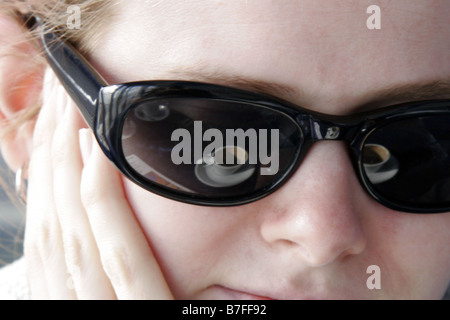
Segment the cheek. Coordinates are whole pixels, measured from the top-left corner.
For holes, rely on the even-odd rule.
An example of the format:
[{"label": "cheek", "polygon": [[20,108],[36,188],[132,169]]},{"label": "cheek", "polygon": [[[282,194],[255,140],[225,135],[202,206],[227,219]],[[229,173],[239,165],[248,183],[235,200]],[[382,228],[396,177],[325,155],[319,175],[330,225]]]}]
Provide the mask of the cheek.
[{"label": "cheek", "polygon": [[411,296],[407,298],[424,297],[429,297],[433,299],[440,299],[440,294],[444,292],[450,281],[450,236],[450,214],[425,215],[401,213],[384,210],[380,210],[369,223],[374,227],[368,236],[372,240],[374,257],[379,260],[382,274],[386,288],[390,287]]},{"label": "cheek", "polygon": [[206,275],[211,271],[218,262],[223,253],[229,234],[233,229],[231,220],[220,213],[221,209],[213,209],[206,207],[193,206],[163,198],[143,189],[124,178],[124,186],[128,200],[145,234],[175,296],[180,297],[191,295],[193,291],[201,288]]},{"label": "cheek", "polygon": [[[246,239],[243,235],[243,225],[254,217],[238,210],[234,212],[223,212],[224,209],[193,206],[169,200],[151,193],[124,179],[124,186],[130,204],[151,246],[175,297],[180,298],[193,296],[224,275],[219,272],[229,265],[230,248],[238,248],[240,244],[256,240],[248,238],[250,234],[256,237],[249,228],[245,229]],[[347,263],[356,263],[375,264],[380,266],[382,287],[386,293],[407,298],[424,297],[439,299],[450,281],[450,232],[450,214],[418,215],[394,212],[378,206],[377,211],[370,214],[362,214],[363,222],[368,245],[365,252],[355,259],[349,259]],[[352,265],[345,265],[351,269]]]}]

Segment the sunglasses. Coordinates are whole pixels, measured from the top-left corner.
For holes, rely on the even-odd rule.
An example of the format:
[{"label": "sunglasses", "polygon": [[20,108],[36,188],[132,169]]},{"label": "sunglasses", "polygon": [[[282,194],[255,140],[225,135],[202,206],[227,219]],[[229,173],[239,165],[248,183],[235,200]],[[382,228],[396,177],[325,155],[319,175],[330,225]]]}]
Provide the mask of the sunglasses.
[{"label": "sunglasses", "polygon": [[[315,142],[324,140],[347,141],[349,154],[360,183],[371,197],[386,207],[399,211],[414,213],[450,212],[450,100],[420,101],[397,105],[349,116],[334,116],[313,112],[278,98],[235,88],[205,83],[182,81],[150,81],[108,85],[87,61],[68,43],[62,41],[58,35],[42,29],[40,35],[44,52],[50,65],[78,107],[105,154],[125,176],[143,188],[167,198],[192,204],[214,206],[235,206],[252,202],[271,194],[289,180]],[[44,28],[39,17],[32,16],[27,23],[30,28]]]}]

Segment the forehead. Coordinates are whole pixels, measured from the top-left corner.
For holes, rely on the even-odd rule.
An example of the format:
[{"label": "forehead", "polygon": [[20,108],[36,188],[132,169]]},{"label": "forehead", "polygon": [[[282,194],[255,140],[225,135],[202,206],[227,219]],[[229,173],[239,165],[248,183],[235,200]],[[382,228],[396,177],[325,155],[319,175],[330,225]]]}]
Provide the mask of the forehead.
[{"label": "forehead", "polygon": [[398,85],[443,79],[450,77],[450,2],[413,0],[379,1],[381,29],[369,30],[366,23],[372,14],[367,12],[370,3],[365,1],[307,0],[272,1],[266,0],[217,0],[167,1],[119,1],[117,7],[117,14],[98,47],[96,56],[105,58],[107,73],[119,81],[164,78],[182,78],[185,70],[195,70],[199,73],[230,74],[245,78],[273,81],[295,87],[302,93],[297,102],[310,105],[316,104],[321,105],[333,101],[336,106],[361,102],[366,91],[393,85]]}]

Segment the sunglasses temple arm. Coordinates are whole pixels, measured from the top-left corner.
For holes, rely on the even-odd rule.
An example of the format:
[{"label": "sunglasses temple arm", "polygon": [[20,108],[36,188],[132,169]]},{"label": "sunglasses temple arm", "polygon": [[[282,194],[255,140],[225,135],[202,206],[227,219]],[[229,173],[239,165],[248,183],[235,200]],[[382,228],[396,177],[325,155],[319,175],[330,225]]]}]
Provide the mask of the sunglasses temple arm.
[{"label": "sunglasses temple arm", "polygon": [[[105,80],[97,73],[86,59],[69,43],[62,41],[60,37],[53,32],[49,32],[48,30],[41,30],[40,35],[41,44],[46,58],[61,83],[70,95],[78,107],[90,128],[94,128],[97,106],[97,102],[101,88],[107,85]],[[42,20],[36,16],[32,16],[33,28],[41,26],[42,29]]]}]

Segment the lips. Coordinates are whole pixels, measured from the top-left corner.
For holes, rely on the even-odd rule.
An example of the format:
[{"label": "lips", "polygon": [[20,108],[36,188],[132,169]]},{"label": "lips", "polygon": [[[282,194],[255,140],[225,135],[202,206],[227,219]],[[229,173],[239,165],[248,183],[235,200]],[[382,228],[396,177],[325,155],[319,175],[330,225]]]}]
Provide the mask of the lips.
[{"label": "lips", "polygon": [[212,288],[213,294],[213,296],[217,297],[218,299],[235,300],[277,300],[274,298],[263,295],[233,289],[218,285],[217,285]]},{"label": "lips", "polygon": [[305,294],[296,290],[289,290],[271,291],[244,289],[240,290],[220,285],[214,285],[208,289],[208,295],[207,299],[222,300],[335,300],[354,299],[343,294],[334,294],[316,295],[309,293],[305,295]]}]

